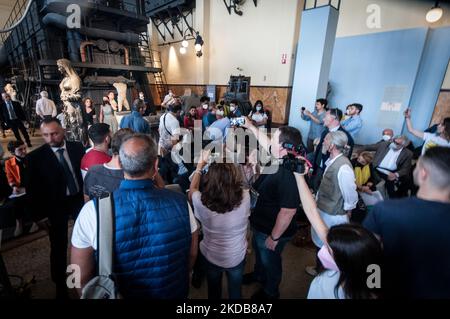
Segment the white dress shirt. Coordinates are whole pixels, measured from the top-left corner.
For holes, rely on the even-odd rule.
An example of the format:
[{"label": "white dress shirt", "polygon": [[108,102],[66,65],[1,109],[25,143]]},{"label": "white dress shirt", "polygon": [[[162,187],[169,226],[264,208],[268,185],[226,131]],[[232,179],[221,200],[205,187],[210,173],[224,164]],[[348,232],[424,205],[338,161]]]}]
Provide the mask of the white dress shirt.
[{"label": "white dress shirt", "polygon": [[[342,165],[339,169],[337,176],[340,190],[344,200],[344,210],[351,210],[355,208],[358,201],[358,194],[356,190],[357,189],[356,185],[355,180],[354,170],[348,165]],[[324,176],[325,175],[329,167],[333,164],[335,160],[344,154],[340,154],[333,159],[329,158],[325,163],[326,167],[324,172]]]},{"label": "white dress shirt", "polygon": [[402,149],[396,151],[391,149],[390,149],[381,162],[377,168],[377,170],[384,174],[388,175],[389,173],[397,170],[397,161]]},{"label": "white dress shirt", "polygon": [[42,117],[45,116],[49,116],[56,117],[57,113],[56,107],[53,101],[47,98],[43,97],[36,102],[36,114]]},{"label": "white dress shirt", "polygon": [[[66,161],[72,174],[77,188],[77,192],[81,191],[80,190],[80,186],[78,184],[77,178],[74,172],[69,155],[68,154],[66,146],[66,144],[64,141],[64,145],[60,147],[51,147],[51,148],[58,160],[59,162],[59,156],[57,152],[60,148],[64,149],[64,153],[63,154]],[[67,186],[66,193],[68,195],[70,195],[70,192],[68,187]]]}]

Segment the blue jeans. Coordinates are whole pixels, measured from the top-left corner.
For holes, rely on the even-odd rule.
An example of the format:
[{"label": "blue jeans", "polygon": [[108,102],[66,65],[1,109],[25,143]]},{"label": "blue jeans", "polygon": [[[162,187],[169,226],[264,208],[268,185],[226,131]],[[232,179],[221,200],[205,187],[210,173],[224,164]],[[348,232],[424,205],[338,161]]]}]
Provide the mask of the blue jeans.
[{"label": "blue jeans", "polygon": [[268,295],[275,298],[279,298],[279,287],[282,277],[282,261],[281,254],[286,243],[290,241],[291,237],[280,238],[274,252],[266,248],[265,243],[266,240],[269,236],[254,229],[252,229],[253,233],[253,248],[255,251],[255,255],[256,259],[254,272],[255,278],[263,284],[264,292]]},{"label": "blue jeans", "polygon": [[205,258],[203,257],[206,267],[208,287],[208,299],[222,299],[222,274],[225,272],[227,276],[227,280],[228,290],[229,299],[241,299],[241,292],[242,280],[245,264],[245,259],[238,265],[232,268],[224,268],[216,265],[210,262]]}]

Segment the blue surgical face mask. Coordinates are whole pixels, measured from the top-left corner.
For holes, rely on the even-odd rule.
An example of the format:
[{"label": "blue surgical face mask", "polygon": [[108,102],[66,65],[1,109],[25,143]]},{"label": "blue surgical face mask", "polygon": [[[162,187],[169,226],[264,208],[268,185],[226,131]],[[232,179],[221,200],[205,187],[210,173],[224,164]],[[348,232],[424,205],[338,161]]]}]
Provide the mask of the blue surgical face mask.
[{"label": "blue surgical face mask", "polygon": [[326,245],[323,245],[319,251],[318,253],[318,257],[324,267],[325,268],[331,270],[339,271],[339,269],[335,262],[334,258],[333,257],[330,253]]},{"label": "blue surgical face mask", "polygon": [[262,106],[261,108],[261,106],[257,106],[256,109],[258,112],[261,111]]}]

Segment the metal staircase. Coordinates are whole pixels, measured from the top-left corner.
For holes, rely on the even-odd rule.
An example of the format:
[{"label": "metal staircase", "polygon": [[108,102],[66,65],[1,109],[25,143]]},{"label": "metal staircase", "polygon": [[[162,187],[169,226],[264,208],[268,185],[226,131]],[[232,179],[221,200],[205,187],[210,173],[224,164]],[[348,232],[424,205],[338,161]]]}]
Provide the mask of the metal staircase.
[{"label": "metal staircase", "polygon": [[153,74],[154,76],[156,89],[160,98],[161,103],[163,101],[165,96],[168,92],[168,86],[166,80],[165,75],[162,68],[161,57],[160,51],[152,50],[151,52],[153,60],[153,63],[154,67],[159,69],[160,71]]},{"label": "metal staircase", "polygon": [[[28,0],[17,0],[11,12],[9,17],[3,27],[3,29],[8,29],[21,19],[25,11]],[[3,44],[8,37],[10,33],[11,32],[3,32],[5,33],[0,33],[0,39]]]},{"label": "metal staircase", "polygon": [[153,50],[150,45],[150,43],[147,32],[140,34],[140,39],[141,55],[143,56],[146,65],[149,64],[153,68],[154,68],[156,72],[153,72],[154,79],[157,92],[161,102],[162,102],[164,98],[168,91],[168,87],[162,67],[161,59],[161,55],[159,51]]}]

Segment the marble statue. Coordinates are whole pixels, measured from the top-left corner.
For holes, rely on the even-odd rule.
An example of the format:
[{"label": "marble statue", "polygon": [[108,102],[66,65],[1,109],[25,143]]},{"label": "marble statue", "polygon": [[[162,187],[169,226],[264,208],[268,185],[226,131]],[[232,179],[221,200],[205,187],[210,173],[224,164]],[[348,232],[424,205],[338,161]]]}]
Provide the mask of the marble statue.
[{"label": "marble statue", "polygon": [[118,105],[117,103],[118,112],[122,112],[122,111],[123,105],[127,111],[130,111],[130,107],[126,96],[127,84],[125,83],[113,83],[113,85],[116,89],[118,93]]},{"label": "marble statue", "polygon": [[83,119],[80,106],[81,96],[81,79],[71,65],[70,61],[66,59],[59,59],[57,62],[58,69],[64,77],[59,86],[62,94],[60,96],[64,106],[64,120],[67,140],[72,141],[78,141],[85,142],[86,133],[83,124]]}]

